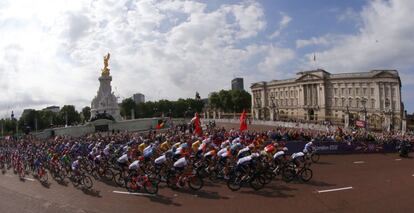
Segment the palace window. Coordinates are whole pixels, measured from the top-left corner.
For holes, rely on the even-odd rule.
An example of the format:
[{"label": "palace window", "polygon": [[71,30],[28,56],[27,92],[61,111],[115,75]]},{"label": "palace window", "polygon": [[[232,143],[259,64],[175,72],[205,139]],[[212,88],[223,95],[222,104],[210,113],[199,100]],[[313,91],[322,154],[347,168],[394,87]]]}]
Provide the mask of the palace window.
[{"label": "palace window", "polygon": [[374,88],[371,88],[371,95],[374,95]]},{"label": "palace window", "polygon": [[359,88],[356,88],[356,95],[359,95]]},{"label": "palace window", "polygon": [[373,108],[374,110],[375,106],[375,99],[371,99],[371,108]]},{"label": "palace window", "polygon": [[363,95],[367,95],[367,88],[363,88]]}]

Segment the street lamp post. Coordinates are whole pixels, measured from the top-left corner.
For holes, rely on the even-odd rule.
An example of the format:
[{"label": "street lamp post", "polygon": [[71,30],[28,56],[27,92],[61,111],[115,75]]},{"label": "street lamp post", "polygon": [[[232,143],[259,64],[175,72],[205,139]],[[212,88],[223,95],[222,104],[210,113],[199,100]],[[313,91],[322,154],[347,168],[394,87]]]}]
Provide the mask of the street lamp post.
[{"label": "street lamp post", "polygon": [[366,98],[363,98],[361,101],[362,107],[363,105],[363,110],[362,110],[364,117],[363,116],[364,123],[364,127],[366,131],[367,129],[367,117],[366,102],[367,102]]},{"label": "street lamp post", "polygon": [[256,97],[256,101],[257,115],[258,120],[260,120],[260,116],[261,118],[260,114],[260,110],[261,106],[260,101],[260,97]]},{"label": "street lamp post", "polygon": [[392,115],[392,112],[390,106],[390,102],[388,98],[385,101],[385,108],[384,113],[386,117],[386,126],[388,133],[391,129]]}]

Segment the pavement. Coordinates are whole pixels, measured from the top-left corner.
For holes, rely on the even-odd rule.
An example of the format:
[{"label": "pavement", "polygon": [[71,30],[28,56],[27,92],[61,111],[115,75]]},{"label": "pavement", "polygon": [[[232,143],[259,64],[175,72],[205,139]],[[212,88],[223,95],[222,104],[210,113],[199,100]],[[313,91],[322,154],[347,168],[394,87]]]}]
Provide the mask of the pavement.
[{"label": "pavement", "polygon": [[120,212],[213,212],[217,213],[224,212],[355,212],[412,212],[414,205],[414,158],[400,158],[395,154],[360,154],[356,155],[322,155],[319,163],[311,165],[314,173],[313,179],[308,183],[295,182],[287,184],[277,179],[258,192],[246,187],[236,192],[230,191],[224,183],[214,184],[207,182],[201,191],[195,192],[189,189],[171,190],[162,184],[160,186],[159,194],[155,196],[149,196],[145,194],[134,195],[127,193],[125,189],[94,180],[93,190],[86,191],[76,188],[70,183],[60,184],[49,178],[50,185],[43,185],[31,176],[22,181],[10,170],[0,176],[0,212],[4,213],[39,212]]}]

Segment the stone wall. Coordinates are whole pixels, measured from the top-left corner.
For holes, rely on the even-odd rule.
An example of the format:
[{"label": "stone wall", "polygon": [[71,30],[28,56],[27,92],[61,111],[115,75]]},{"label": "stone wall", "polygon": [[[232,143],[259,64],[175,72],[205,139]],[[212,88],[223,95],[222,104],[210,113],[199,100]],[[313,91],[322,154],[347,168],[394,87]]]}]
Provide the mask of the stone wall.
[{"label": "stone wall", "polygon": [[[60,136],[67,136],[78,137],[95,132],[95,126],[100,125],[108,125],[108,131],[126,131],[130,132],[139,131],[144,131],[156,128],[157,123],[160,118],[143,118],[145,119],[124,120],[126,121],[115,122],[107,120],[97,120],[96,122],[92,122],[84,125],[65,127],[61,128],[47,129],[41,132],[31,134],[37,138],[44,139],[50,137],[53,135]],[[189,119],[177,118],[172,120],[175,125],[189,122]]]}]

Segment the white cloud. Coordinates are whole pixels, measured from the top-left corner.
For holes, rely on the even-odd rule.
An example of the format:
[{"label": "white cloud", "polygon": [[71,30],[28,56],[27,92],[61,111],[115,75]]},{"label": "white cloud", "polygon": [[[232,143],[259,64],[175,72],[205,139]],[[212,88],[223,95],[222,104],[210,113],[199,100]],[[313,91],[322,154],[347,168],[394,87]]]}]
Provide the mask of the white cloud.
[{"label": "white cloud", "polygon": [[[367,71],[375,69],[398,69],[402,83],[402,92],[403,100],[411,111],[413,110],[414,102],[410,95],[410,91],[414,86],[413,76],[414,62],[412,58],[414,51],[414,43],[412,39],[414,36],[414,20],[412,11],[414,11],[414,1],[406,0],[394,0],[384,1],[378,0],[376,1],[370,1],[359,14],[360,18],[360,26],[359,30],[356,34],[346,35],[341,35],[340,39],[335,39],[336,35],[327,35],[320,38],[325,38],[329,41],[334,41],[329,47],[322,51],[316,53],[318,66],[334,73],[339,72],[358,72]],[[313,54],[306,54],[307,61],[303,67],[305,69],[309,69],[309,67],[314,67]]]},{"label": "white cloud", "polygon": [[363,10],[360,15],[362,21],[362,25],[358,33],[351,35],[343,35],[339,37],[336,35],[327,35],[319,38],[315,38],[315,43],[320,43],[326,40],[335,41],[332,47],[318,53],[320,63],[328,70],[335,72],[364,71],[379,68],[387,68],[398,69],[402,72],[410,72],[406,69],[414,67],[414,62],[411,57],[414,50],[414,43],[412,39],[414,35],[414,20],[412,17],[412,10],[414,10],[414,2],[410,1],[402,1],[393,0],[389,1],[371,1]]},{"label": "white cloud", "polygon": [[281,13],[282,17],[281,21],[279,23],[278,29],[272,33],[269,37],[271,39],[278,37],[282,31],[284,29],[288,26],[292,19],[292,18],[284,13]]},{"label": "white cloud", "polygon": [[224,4],[213,10],[207,12],[205,3],[189,1],[129,0],[93,0],[71,1],[70,5],[63,0],[40,0],[35,2],[20,0],[11,0],[0,5],[0,87],[2,91],[0,98],[0,117],[12,110],[21,110],[28,107],[39,108],[51,105],[75,104],[78,108],[89,105],[98,88],[98,79],[102,65],[102,56],[111,51],[110,67],[113,78],[113,90],[122,97],[127,97],[136,92],[144,93],[149,99],[193,97],[196,90],[204,97],[211,91],[227,87],[234,75],[253,76],[257,69],[269,75],[285,62],[291,58],[293,53],[289,50],[272,44],[263,44],[259,46],[250,41],[242,45],[238,44],[256,36],[265,29],[266,25],[262,6],[258,2],[250,1],[234,4]]},{"label": "white cloud", "polygon": [[331,41],[327,40],[330,39],[326,36],[322,36],[324,37],[313,37],[309,39],[302,39],[296,40],[296,47],[298,48],[302,48],[311,45],[326,45],[330,44]]}]

